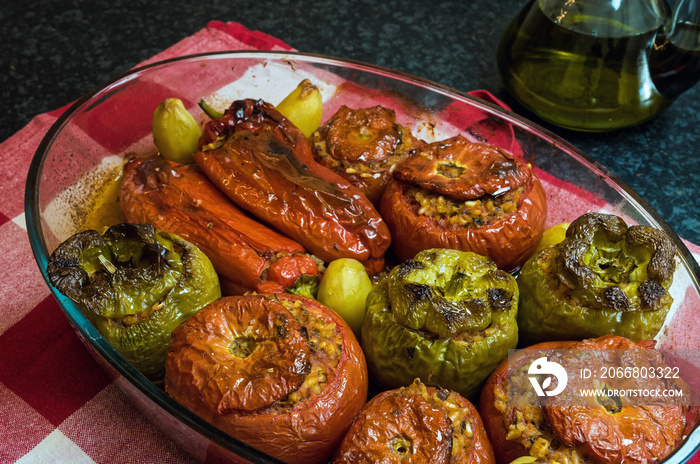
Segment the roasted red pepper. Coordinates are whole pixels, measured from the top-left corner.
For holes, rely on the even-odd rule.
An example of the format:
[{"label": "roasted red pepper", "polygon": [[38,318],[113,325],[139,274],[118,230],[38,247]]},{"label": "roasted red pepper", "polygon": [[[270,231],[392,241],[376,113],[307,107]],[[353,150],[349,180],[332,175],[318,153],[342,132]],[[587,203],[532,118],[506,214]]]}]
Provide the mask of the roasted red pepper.
[{"label": "roasted red pepper", "polygon": [[489,257],[502,269],[508,271],[517,270],[534,251],[543,233],[546,213],[546,197],[543,187],[528,164],[494,146],[472,142],[460,135],[448,139],[425,145],[414,150],[413,155],[398,164],[382,198],[380,210],[393,236],[393,250],[401,260],[409,259],[422,250],[433,248],[448,248],[470,251]]},{"label": "roasted red pepper", "polygon": [[[176,234],[198,246],[210,259],[221,280],[224,294],[238,294],[250,290],[273,292],[283,291],[301,275],[318,275],[318,266],[301,245],[250,218],[219,191],[195,165],[179,165],[160,158],[147,159],[133,158],[127,162],[124,171],[124,179],[120,195],[120,203],[127,221],[134,223],[149,223],[162,230]],[[284,274],[278,271],[281,265],[285,270]]]},{"label": "roasted red pepper", "polygon": [[200,142],[201,151],[194,155],[195,161],[214,184],[239,206],[301,244],[308,250],[326,262],[339,258],[354,258],[364,263],[371,273],[383,268],[384,254],[392,241],[389,231],[379,214],[364,194],[340,176],[314,160],[311,145],[303,133],[269,104],[259,100],[246,99],[234,102],[222,117],[209,122],[205,127]]}]

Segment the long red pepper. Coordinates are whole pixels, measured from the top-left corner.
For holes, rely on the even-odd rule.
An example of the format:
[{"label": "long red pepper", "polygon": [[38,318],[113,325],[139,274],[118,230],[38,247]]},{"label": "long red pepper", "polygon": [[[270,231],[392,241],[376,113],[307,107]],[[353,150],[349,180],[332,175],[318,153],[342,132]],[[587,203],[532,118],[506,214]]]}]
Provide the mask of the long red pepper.
[{"label": "long red pepper", "polygon": [[268,277],[280,276],[280,272],[274,270],[281,265],[295,272],[315,275],[319,272],[315,261],[305,253],[303,246],[251,218],[237,207],[212,184],[196,165],[178,165],[159,158],[149,159],[133,158],[127,162],[124,171],[124,180],[120,194],[120,203],[128,223],[149,223],[165,231],[176,234],[196,245],[209,257],[220,277],[225,293],[240,293],[261,288],[268,290],[282,291],[296,279],[287,272],[282,278],[268,282]]},{"label": "long red pepper", "polygon": [[308,250],[326,262],[339,258],[354,258],[364,263],[371,273],[383,268],[383,257],[391,242],[389,230],[377,211],[363,193],[340,176],[314,160],[311,145],[302,132],[271,105],[260,100],[247,99],[233,102],[223,117],[209,122],[205,127],[200,142],[201,151],[194,155],[195,161],[214,184],[239,206],[301,244]]}]

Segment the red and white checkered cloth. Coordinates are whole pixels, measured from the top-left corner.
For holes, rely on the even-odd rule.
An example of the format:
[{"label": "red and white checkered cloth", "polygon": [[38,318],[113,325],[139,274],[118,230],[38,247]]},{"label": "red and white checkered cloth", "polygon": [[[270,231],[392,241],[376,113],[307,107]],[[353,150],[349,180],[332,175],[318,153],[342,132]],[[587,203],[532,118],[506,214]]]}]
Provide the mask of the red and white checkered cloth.
[{"label": "red and white checkered cloth", "polygon": [[[116,385],[107,377],[82,344],[49,291],[35,263],[27,235],[24,214],[24,186],[31,160],[42,138],[67,106],[58,110],[37,116],[24,128],[0,145],[0,157],[3,169],[0,175],[0,281],[0,463],[19,462],[24,463],[192,463],[196,462],[151,424]],[[213,21],[207,27],[141,64],[188,54],[218,51],[252,49],[290,51],[291,47],[272,36],[248,29],[239,24]]]},{"label": "red and white checkered cloth", "polygon": [[[0,145],[0,164],[4,169],[0,175],[0,264],[0,462],[42,463],[191,463],[196,462],[152,425],[104,373],[79,340],[46,285],[34,261],[27,235],[24,217],[24,184],[32,157],[46,131],[67,107],[37,116],[23,129]],[[199,52],[252,49],[289,51],[293,49],[276,38],[257,31],[251,31],[239,24],[212,21],[207,27],[143,63]],[[700,247],[688,244],[696,257],[700,256]],[[692,464],[700,464],[700,457],[696,456]]]}]

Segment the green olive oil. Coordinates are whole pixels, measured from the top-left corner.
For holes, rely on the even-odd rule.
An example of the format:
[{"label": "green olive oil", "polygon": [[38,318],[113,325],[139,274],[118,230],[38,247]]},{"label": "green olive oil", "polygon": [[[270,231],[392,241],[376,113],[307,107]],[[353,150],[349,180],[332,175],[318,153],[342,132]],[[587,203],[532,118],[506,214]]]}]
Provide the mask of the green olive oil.
[{"label": "green olive oil", "polygon": [[505,86],[520,103],[542,119],[565,128],[587,131],[606,131],[637,124],[652,118],[671,103],[657,91],[650,75],[648,57],[661,22],[652,20],[642,22],[639,29],[612,19],[572,13],[557,16],[557,10],[552,9],[547,15],[543,10],[545,0],[533,1],[515,18],[503,35],[498,52],[498,65]]}]

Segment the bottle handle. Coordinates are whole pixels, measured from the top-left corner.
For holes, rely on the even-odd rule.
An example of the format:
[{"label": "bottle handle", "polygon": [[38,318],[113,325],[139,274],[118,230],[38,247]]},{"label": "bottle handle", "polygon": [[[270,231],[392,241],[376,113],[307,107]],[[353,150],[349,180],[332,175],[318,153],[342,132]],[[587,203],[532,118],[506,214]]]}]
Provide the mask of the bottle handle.
[{"label": "bottle handle", "polygon": [[690,52],[700,52],[700,0],[678,0],[673,8],[668,30],[665,30],[665,34],[670,41],[677,47]]},{"label": "bottle handle", "polygon": [[695,85],[700,79],[700,0],[678,0],[671,15],[657,35],[649,56],[650,74],[655,85],[660,94],[670,102]]}]

